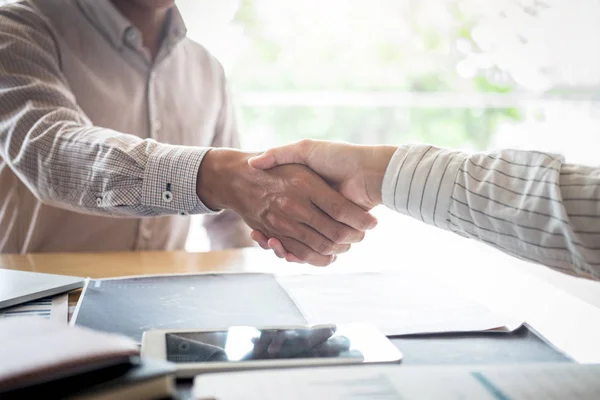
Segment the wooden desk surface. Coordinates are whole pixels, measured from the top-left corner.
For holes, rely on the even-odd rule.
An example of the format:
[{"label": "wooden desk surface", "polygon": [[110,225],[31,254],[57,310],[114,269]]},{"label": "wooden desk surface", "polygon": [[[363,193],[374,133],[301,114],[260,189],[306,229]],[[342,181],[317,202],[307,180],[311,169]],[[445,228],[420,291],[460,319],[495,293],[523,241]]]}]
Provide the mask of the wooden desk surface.
[{"label": "wooden desk surface", "polygon": [[148,252],[98,253],[67,253],[45,254],[9,255],[0,255],[0,265],[4,268],[28,271],[99,278],[170,273],[190,273],[244,271],[248,270],[248,264],[244,262],[245,258],[243,250],[233,250],[231,251],[200,253],[172,252]]},{"label": "wooden desk surface", "polygon": [[405,257],[402,262],[393,262],[389,254],[373,254],[372,250],[341,258],[333,267],[321,268],[285,263],[270,253],[257,249],[246,249],[204,253],[170,252],[145,252],[133,253],[0,255],[0,268],[98,278],[173,273],[235,272],[270,272],[279,274],[356,272],[360,271],[414,269],[417,265],[420,270],[454,288],[463,295],[474,299],[495,311],[526,322],[577,361],[584,362],[600,362],[600,309],[578,297],[559,289],[548,280],[543,279],[510,258],[492,253],[494,257],[474,250],[470,257],[464,256],[455,260],[438,253],[411,255],[410,249],[402,250]]}]

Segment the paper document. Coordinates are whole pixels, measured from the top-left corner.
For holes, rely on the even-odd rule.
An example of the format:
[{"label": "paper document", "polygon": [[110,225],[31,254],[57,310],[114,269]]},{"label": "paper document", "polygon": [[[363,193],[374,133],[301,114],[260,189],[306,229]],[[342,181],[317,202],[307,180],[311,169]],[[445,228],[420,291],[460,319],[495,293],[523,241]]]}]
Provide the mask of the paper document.
[{"label": "paper document", "polygon": [[211,374],[196,377],[193,390],[193,399],[246,400],[268,400],[283,399],[290,400],[313,399],[344,400],[407,400],[418,399],[471,400],[527,400],[548,399],[595,400],[600,398],[600,365],[586,365],[565,363],[551,364],[510,365],[491,367],[432,367],[382,366],[324,367],[317,368]]},{"label": "paper document", "polygon": [[36,317],[44,319],[48,319],[67,324],[68,302],[68,294],[63,294],[57,296],[45,298],[28,302],[24,304],[3,309],[0,310],[0,319],[8,318],[29,317]]},{"label": "paper document", "polygon": [[485,307],[473,301],[463,298],[460,294],[428,277],[414,273],[352,273],[350,274],[332,274],[280,276],[277,279],[297,305],[310,325],[321,324],[361,322],[373,324],[388,336],[427,333],[482,331],[496,329],[511,331],[519,327],[521,323],[494,313]]}]

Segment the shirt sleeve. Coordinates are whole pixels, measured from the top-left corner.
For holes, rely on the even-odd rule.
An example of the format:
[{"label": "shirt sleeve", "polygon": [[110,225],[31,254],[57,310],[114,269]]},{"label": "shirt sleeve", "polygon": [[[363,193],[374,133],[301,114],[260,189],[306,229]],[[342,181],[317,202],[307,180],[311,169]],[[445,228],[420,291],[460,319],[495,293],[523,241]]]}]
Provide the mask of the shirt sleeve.
[{"label": "shirt sleeve", "polygon": [[184,213],[205,213],[210,211],[199,199],[196,192],[197,171],[208,148],[199,148],[167,145],[95,126],[78,106],[60,67],[60,56],[50,28],[41,17],[24,4],[0,8],[0,157],[16,174],[39,200],[51,205],[87,213],[118,216],[151,216]]},{"label": "shirt sleeve", "polygon": [[425,145],[401,146],[393,156],[384,177],[382,192],[383,201],[388,207],[436,226],[470,238],[474,238],[522,259],[543,264],[559,271],[590,278],[600,278],[600,169],[564,163],[562,156],[540,152],[509,150],[471,155]]},{"label": "shirt sleeve", "polygon": [[[250,229],[239,215],[231,210],[226,210],[220,213],[205,216],[203,223],[210,241],[210,246],[211,250],[218,250],[232,248],[252,247],[256,244],[250,239]],[[240,148],[240,140],[232,104],[231,95],[228,89],[224,71],[219,64],[223,97],[220,113],[215,132],[215,136],[211,146],[216,147]]]}]

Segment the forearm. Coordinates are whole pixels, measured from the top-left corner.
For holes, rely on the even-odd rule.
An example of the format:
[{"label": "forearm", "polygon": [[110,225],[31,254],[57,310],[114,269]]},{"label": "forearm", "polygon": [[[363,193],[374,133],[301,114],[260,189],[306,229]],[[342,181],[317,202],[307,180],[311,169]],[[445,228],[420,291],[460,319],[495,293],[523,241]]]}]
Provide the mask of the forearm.
[{"label": "forearm", "polygon": [[394,209],[423,221],[468,237],[475,238],[518,257],[543,264],[564,272],[587,276],[600,277],[600,246],[593,246],[600,235],[600,192],[598,185],[600,178],[598,170],[564,164],[560,157],[544,153],[508,150],[496,153],[470,155],[420,145],[412,147],[401,147],[392,159],[385,176],[382,190],[384,203]]}]

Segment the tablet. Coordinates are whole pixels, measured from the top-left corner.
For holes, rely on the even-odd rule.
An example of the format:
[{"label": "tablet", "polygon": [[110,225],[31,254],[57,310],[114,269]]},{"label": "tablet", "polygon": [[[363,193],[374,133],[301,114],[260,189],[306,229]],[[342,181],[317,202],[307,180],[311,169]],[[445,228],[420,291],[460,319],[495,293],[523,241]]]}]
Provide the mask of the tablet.
[{"label": "tablet", "polygon": [[200,373],[265,368],[298,367],[350,364],[396,363],[402,359],[402,354],[382,333],[372,326],[361,324],[345,324],[341,325],[322,325],[310,327],[265,327],[235,326],[221,330],[151,330],[144,333],[142,341],[142,356],[170,361],[176,364],[178,377],[192,377]]}]

